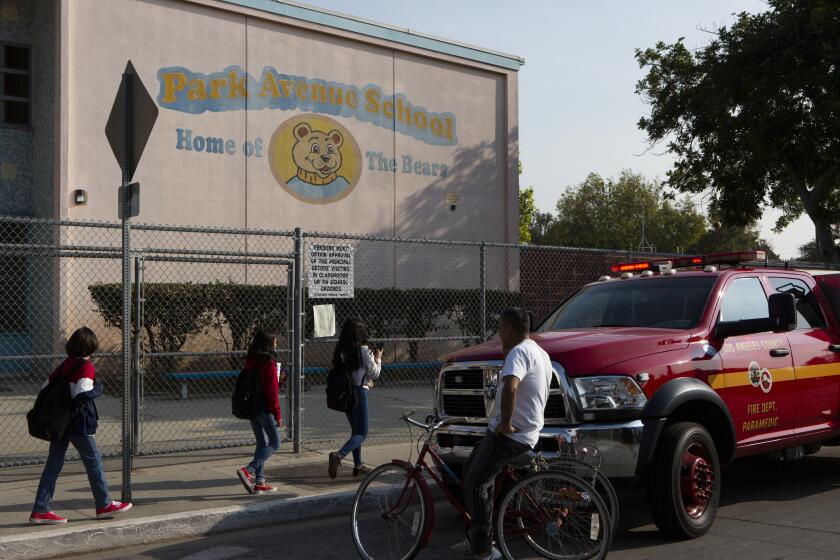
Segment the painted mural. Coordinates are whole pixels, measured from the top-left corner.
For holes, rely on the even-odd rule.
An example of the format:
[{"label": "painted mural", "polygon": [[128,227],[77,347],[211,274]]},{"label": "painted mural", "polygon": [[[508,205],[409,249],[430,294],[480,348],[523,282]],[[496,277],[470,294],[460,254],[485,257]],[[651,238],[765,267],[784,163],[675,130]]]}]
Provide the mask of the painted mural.
[{"label": "painted mural", "polygon": [[268,109],[299,110],[350,117],[410,136],[427,144],[450,146],[457,145],[456,116],[449,112],[432,112],[420,106],[415,106],[402,94],[387,95],[378,85],[368,84],[363,87],[315,78],[282,74],[271,67],[264,68],[259,81],[237,66],[230,66],[220,72],[205,74],[194,72],[182,67],[162,67],[157,74],[160,85],[158,103],[161,107],[192,114],[223,111]]},{"label": "painted mural", "polygon": [[302,114],[284,121],[273,133],[268,149],[269,165],[276,180],[289,194],[302,201],[314,204],[325,204],[337,201],[349,195],[360,179],[362,167],[362,159],[359,147],[352,135],[345,127],[333,119],[322,115]]}]

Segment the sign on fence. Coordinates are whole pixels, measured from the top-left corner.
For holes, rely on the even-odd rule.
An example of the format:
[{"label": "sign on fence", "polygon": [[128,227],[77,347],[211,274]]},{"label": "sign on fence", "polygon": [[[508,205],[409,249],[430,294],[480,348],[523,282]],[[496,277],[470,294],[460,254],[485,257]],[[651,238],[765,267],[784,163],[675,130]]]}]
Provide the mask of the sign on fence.
[{"label": "sign on fence", "polygon": [[310,298],[354,298],[354,247],[347,245],[309,243],[309,257],[308,294]]}]

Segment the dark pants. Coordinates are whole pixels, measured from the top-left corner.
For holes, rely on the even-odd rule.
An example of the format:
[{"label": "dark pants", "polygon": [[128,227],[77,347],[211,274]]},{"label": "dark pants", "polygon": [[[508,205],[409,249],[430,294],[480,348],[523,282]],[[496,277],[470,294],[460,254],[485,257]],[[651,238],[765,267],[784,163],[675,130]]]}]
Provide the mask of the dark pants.
[{"label": "dark pants", "polygon": [[359,387],[355,387],[358,404],[354,410],[345,414],[351,427],[351,437],[339,451],[339,454],[342,458],[352,451],[355,468],[362,466],[361,447],[368,434],[368,390]]},{"label": "dark pants", "polygon": [[464,506],[471,519],[468,535],[474,555],[488,553],[492,545],[492,522],[495,482],[497,476],[514,458],[527,451],[529,447],[508,437],[488,431],[482,439],[477,443],[464,467]]},{"label": "dark pants", "polygon": [[264,468],[265,462],[279,450],[281,440],[277,424],[272,414],[265,412],[250,421],[256,438],[256,447],[253,460],[246,468],[255,475],[255,482],[260,484],[265,482]]}]

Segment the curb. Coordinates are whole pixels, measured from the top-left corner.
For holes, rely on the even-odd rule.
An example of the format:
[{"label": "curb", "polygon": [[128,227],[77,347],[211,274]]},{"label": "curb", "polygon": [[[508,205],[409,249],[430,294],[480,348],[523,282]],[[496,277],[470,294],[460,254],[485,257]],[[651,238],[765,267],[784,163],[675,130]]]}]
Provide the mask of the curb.
[{"label": "curb", "polygon": [[11,560],[41,559],[74,554],[99,552],[111,549],[155,543],[207,534],[224,532],[287,521],[326,517],[349,510],[355,496],[355,490],[266,501],[244,506],[231,506],[119,521],[110,521],[105,524],[85,525],[78,528],[64,528],[32,533],[22,536],[0,537],[0,558]]}]

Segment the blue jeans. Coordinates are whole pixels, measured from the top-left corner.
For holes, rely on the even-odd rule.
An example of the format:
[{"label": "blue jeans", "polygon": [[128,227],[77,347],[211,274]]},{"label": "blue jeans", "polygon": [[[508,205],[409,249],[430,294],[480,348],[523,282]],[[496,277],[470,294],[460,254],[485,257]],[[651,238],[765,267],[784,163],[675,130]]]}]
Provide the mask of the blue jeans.
[{"label": "blue jeans", "polygon": [[280,442],[280,436],[278,427],[273,416],[269,412],[264,412],[256,418],[250,420],[256,439],[256,447],[253,460],[246,468],[250,472],[255,475],[256,483],[265,483],[264,468],[265,462],[279,450]]},{"label": "blue jeans", "polygon": [[97,509],[104,508],[111,503],[106,482],[100,454],[93,436],[70,436],[59,441],[50,442],[49,454],[39,483],[33,512],[46,513],[50,511],[50,506],[55,490],[56,483],[64,463],[66,452],[71,442],[78,452],[84,464]]},{"label": "blue jeans", "polygon": [[361,455],[361,447],[368,434],[368,390],[359,387],[355,387],[358,404],[355,410],[346,413],[346,415],[351,427],[351,437],[339,451],[339,455],[343,458],[352,451],[354,466],[359,467],[363,465]]}]

